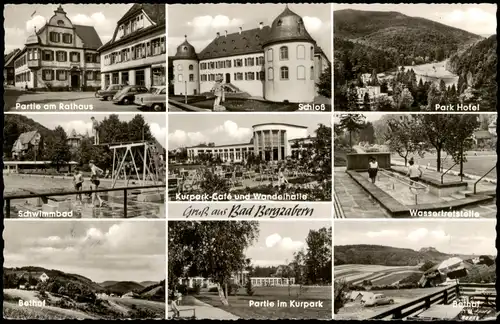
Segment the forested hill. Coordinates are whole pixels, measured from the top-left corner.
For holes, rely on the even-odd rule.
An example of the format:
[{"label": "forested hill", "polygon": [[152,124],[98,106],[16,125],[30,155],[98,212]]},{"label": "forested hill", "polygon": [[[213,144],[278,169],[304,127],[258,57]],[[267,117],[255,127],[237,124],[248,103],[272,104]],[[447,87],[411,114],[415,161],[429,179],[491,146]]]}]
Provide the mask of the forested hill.
[{"label": "forested hill", "polygon": [[474,87],[478,88],[483,84],[489,82],[495,82],[497,67],[497,55],[496,51],[497,45],[496,34],[471,46],[464,51],[457,53],[450,58],[448,62],[447,69],[456,74],[464,78],[468,77],[472,77],[472,80],[466,80]]},{"label": "forested hill", "polygon": [[351,264],[365,264],[392,266],[415,266],[429,260],[435,263],[443,261],[453,256],[457,256],[467,260],[472,256],[460,255],[452,255],[440,252],[433,248],[423,248],[418,251],[410,249],[399,248],[387,246],[371,245],[356,245],[334,246],[334,265]]},{"label": "forested hill", "polygon": [[436,60],[440,61],[450,56],[463,47],[483,39],[482,37],[466,31],[423,18],[407,16],[397,12],[362,11],[358,10],[347,9],[334,11],[334,36],[343,38],[368,45],[372,47],[396,53],[408,60],[414,60],[420,57],[425,62]]}]

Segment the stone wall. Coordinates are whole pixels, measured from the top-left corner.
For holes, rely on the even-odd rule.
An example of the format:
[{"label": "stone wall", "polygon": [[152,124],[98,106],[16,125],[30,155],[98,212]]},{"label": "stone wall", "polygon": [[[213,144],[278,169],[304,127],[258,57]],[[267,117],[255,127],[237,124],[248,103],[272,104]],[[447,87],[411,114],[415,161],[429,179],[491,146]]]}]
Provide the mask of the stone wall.
[{"label": "stone wall", "polygon": [[377,160],[379,168],[383,169],[390,168],[391,164],[390,153],[384,152],[372,152],[368,153],[355,153],[347,154],[347,170],[356,170],[360,171],[363,170],[367,170],[369,166],[369,160],[372,156]]}]

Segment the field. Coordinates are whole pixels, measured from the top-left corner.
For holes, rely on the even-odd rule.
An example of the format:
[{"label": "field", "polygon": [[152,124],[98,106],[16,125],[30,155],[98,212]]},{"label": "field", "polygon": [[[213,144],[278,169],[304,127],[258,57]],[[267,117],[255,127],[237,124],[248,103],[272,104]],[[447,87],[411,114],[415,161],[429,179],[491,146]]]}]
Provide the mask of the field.
[{"label": "field", "polygon": [[380,290],[372,290],[373,293],[380,293],[394,300],[394,305],[388,305],[372,307],[364,307],[358,302],[350,302],[344,305],[344,307],[339,310],[339,313],[334,315],[335,320],[361,320],[369,318],[394,306],[406,303],[421,296],[429,294],[442,289],[442,287],[436,287],[432,288],[402,289]]},{"label": "field", "polygon": [[[220,301],[218,293],[203,292],[195,297],[201,301],[213,306],[220,308],[243,319],[331,319],[332,309],[331,295],[332,293],[331,287],[321,287],[317,286],[303,287],[302,293],[298,297],[299,291],[299,286],[292,286],[289,293],[288,287],[254,287],[254,295],[249,297],[244,288],[240,288],[235,296],[229,296],[229,306],[223,306]],[[312,308],[286,307],[282,308],[250,307],[248,302],[255,301],[296,301],[323,301],[323,307],[319,308]]]},{"label": "field", "polygon": [[366,265],[352,264],[354,265],[342,265],[334,267],[334,276],[335,280],[343,280],[354,285],[359,285],[365,280],[371,280],[373,285],[380,286],[385,286],[394,284],[414,273],[420,273],[417,266],[396,266]]},{"label": "field", "polygon": [[24,306],[19,306],[18,300],[41,300],[38,292],[15,289],[4,289],[4,300],[3,304],[4,312],[4,318],[11,319],[112,319],[139,318],[152,318],[165,319],[165,303],[138,299],[109,297],[102,301],[101,306],[97,308],[85,303],[79,303],[69,300],[67,304],[73,307],[58,307],[49,305],[59,301],[62,299],[51,294],[47,294],[46,307]]}]

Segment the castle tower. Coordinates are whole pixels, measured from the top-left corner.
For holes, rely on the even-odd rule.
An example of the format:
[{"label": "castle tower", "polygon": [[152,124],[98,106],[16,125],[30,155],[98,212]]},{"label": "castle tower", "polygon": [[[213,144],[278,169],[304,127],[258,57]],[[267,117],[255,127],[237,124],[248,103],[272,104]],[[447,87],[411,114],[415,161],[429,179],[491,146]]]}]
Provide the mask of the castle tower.
[{"label": "castle tower", "polygon": [[315,42],[306,29],[302,18],[291,10],[286,6],[285,10],[273,21],[269,37],[263,45],[265,60],[265,69],[264,98],[271,101],[278,102],[286,101],[296,103],[300,103],[313,102],[315,95],[315,83],[314,58]]},{"label": "castle tower", "polygon": [[185,36],[186,40],[182,44],[178,46],[176,54],[172,60],[174,72],[174,95],[195,95],[199,94],[200,81],[199,78],[199,61],[195,49],[187,40],[187,36]]}]

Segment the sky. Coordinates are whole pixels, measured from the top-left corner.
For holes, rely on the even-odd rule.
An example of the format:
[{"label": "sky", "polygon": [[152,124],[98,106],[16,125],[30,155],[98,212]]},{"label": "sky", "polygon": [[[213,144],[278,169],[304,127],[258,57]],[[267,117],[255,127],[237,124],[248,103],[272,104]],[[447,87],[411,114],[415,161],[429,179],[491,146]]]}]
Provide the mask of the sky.
[{"label": "sky", "polygon": [[393,4],[333,4],[334,11],[344,9],[351,9],[371,11],[396,11],[408,16],[425,18],[479,35],[486,37],[496,34],[496,29],[497,25],[496,18],[497,4],[405,4],[399,3],[395,5]]},{"label": "sky", "polygon": [[[259,27],[259,23],[263,22],[265,26],[270,26],[275,18],[286,8],[284,4],[208,4],[198,4],[194,5],[169,5],[168,10],[168,56],[175,55],[176,49],[184,40],[186,34],[188,40],[195,48],[198,53],[202,50],[216,37],[216,33],[220,32],[223,36],[226,29],[229,34],[239,31],[239,27],[245,30]],[[292,4],[288,7],[303,18],[305,26],[308,31],[325,53],[331,53],[331,32],[332,28],[331,21],[331,8],[329,4]]]},{"label": "sky", "polygon": [[[69,136],[73,129],[79,134],[84,135],[87,131],[90,135],[92,132],[92,123],[90,118],[94,116],[97,121],[100,122],[105,118],[110,116],[107,114],[96,114],[92,115],[88,113],[75,113],[65,114],[63,113],[54,118],[55,114],[23,114],[27,117],[52,130],[59,126],[61,126]],[[167,134],[165,115],[156,113],[152,114],[143,114],[142,115],[147,123],[149,124],[152,135],[163,145],[166,143],[166,132]],[[123,113],[118,115],[121,121],[129,121],[137,114],[127,114]]]},{"label": "sky", "polygon": [[410,221],[349,221],[335,222],[334,231],[334,245],[367,244],[381,245],[418,250],[424,247],[433,247],[442,252],[452,254],[496,255],[495,241],[496,237],[496,221],[468,220],[455,220],[448,219],[427,221],[426,220]]},{"label": "sky", "polygon": [[252,137],[252,125],[270,122],[281,122],[308,127],[308,132],[311,136],[315,135],[314,131],[318,128],[318,124],[320,123],[330,126],[331,122],[329,115],[321,114],[315,114],[307,115],[307,118],[300,114],[267,115],[263,114],[228,114],[224,115],[216,114],[207,115],[189,114],[170,114],[169,120],[168,149],[170,150],[182,147],[194,146],[203,143],[213,142],[217,145],[248,143]]},{"label": "sky", "polygon": [[122,281],[157,281],[164,280],[166,276],[166,262],[165,258],[166,242],[166,227],[164,222],[144,221],[140,222],[134,221],[123,222],[107,221],[35,221],[27,220],[25,221],[6,221],[3,236],[5,244],[4,251],[4,267],[38,266],[48,269],[53,269],[84,276],[98,283],[109,280]]},{"label": "sky", "polygon": [[[5,46],[4,53],[6,54],[17,48],[22,49],[28,36],[32,34],[35,26],[39,30],[53,15],[59,4],[21,4],[19,5],[7,4],[4,10]],[[114,32],[116,26],[116,22],[124,15],[133,4],[64,4],[63,8],[71,22],[74,24],[94,26],[103,44],[110,40]]]},{"label": "sky", "polygon": [[277,266],[286,264],[292,261],[294,253],[306,247],[305,241],[310,230],[318,230],[323,227],[330,228],[332,223],[328,221],[295,222],[291,221],[263,221],[258,223],[260,231],[257,242],[246,251],[246,257],[251,258],[253,266]]}]

